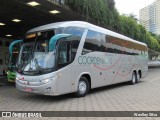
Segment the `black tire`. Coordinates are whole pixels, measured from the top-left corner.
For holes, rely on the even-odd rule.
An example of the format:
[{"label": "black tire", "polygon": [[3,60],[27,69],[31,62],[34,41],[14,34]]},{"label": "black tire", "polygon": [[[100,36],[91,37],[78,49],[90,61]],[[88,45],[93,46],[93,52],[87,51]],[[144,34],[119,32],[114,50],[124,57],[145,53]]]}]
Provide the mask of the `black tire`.
[{"label": "black tire", "polygon": [[87,78],[83,77],[81,77],[78,83],[77,90],[77,92],[75,94],[76,97],[83,97],[88,93],[89,89],[89,83]]},{"label": "black tire", "polygon": [[131,85],[134,85],[136,82],[136,77],[137,77],[135,72],[132,73],[132,78],[130,82]]},{"label": "black tire", "polygon": [[140,81],[140,77],[141,79],[139,71],[136,78],[136,83],[139,83]]}]

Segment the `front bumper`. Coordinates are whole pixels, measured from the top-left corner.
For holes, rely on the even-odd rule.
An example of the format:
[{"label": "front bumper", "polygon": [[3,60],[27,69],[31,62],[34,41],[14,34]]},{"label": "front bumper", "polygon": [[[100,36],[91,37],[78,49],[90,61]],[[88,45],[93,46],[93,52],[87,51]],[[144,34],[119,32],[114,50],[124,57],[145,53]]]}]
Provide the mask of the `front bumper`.
[{"label": "front bumper", "polygon": [[15,72],[12,72],[8,70],[7,73],[7,78],[9,82],[15,82],[16,74]]},{"label": "front bumper", "polygon": [[40,82],[37,82],[36,85],[32,85],[34,84],[32,82],[31,85],[27,85],[27,81],[21,80],[16,80],[16,89],[20,91],[31,93],[46,95],[54,96],[58,95],[57,92],[57,81],[56,79],[52,81],[51,81],[48,83],[44,84],[40,84]]}]

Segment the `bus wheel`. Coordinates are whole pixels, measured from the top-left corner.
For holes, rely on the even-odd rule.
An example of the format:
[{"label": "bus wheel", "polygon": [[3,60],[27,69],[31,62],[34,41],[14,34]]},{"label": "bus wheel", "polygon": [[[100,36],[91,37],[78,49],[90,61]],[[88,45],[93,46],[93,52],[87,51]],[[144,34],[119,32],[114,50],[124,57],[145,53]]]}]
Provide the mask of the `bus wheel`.
[{"label": "bus wheel", "polygon": [[136,73],[134,71],[132,74],[132,80],[130,82],[131,85],[134,85],[136,82]]},{"label": "bus wheel", "polygon": [[88,93],[89,89],[89,83],[87,79],[88,78],[82,77],[81,77],[78,83],[77,93],[76,91],[75,95],[78,97],[83,97]]},{"label": "bus wheel", "polygon": [[136,83],[139,83],[140,81],[140,73],[138,72],[136,79]]}]

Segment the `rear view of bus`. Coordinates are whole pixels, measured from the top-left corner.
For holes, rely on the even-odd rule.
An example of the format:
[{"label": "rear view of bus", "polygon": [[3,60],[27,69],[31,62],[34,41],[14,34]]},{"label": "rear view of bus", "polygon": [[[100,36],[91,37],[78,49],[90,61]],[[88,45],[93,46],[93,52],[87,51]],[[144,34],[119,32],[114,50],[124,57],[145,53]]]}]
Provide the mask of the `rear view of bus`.
[{"label": "rear view of bus", "polygon": [[85,22],[73,21],[69,22],[65,22],[55,23],[43,26],[30,30],[26,35],[24,39],[23,44],[21,48],[18,62],[17,67],[16,88],[21,91],[39,94],[48,95],[59,95],[74,92],[78,97],[82,97],[86,95],[90,89],[104,86],[128,81],[132,84],[139,83],[141,78],[143,78],[147,75],[148,67],[148,50],[146,44],[139,42],[127,37],[103,28]]}]

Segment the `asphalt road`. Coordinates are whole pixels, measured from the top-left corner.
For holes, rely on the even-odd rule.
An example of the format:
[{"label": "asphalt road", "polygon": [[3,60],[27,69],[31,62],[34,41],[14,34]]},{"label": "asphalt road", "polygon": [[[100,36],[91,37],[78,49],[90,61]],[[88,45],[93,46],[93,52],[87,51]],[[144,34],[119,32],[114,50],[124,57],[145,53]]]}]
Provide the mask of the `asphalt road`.
[{"label": "asphalt road", "polygon": [[[45,96],[32,94],[21,92],[16,90],[14,85],[4,86],[0,86],[0,111],[160,111],[160,68],[155,68],[157,69],[150,69],[148,73],[148,76],[144,79],[142,79],[140,83],[133,85],[129,85],[128,83],[124,83],[105,87],[92,90],[91,91],[86,97],[80,98],[76,98],[71,94],[70,94],[59,96],[53,97],[55,96]],[[111,117],[113,118],[85,118],[88,119],[96,119],[117,120],[121,119],[124,120],[160,120],[160,118],[153,117],[151,118],[115,118]],[[69,119],[67,118],[51,118],[54,119]],[[83,119],[78,117],[77,117],[75,118],[69,118],[72,119]],[[48,120],[50,118],[43,118]],[[3,119],[5,118],[0,118],[0,120]],[[37,118],[37,119],[41,119],[41,118]]]}]

